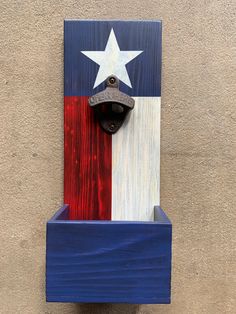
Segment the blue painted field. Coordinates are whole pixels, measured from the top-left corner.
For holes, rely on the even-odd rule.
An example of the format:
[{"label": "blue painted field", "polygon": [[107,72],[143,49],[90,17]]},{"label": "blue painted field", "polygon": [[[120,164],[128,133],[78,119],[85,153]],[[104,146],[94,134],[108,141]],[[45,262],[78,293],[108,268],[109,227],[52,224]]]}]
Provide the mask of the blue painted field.
[{"label": "blue painted field", "polygon": [[160,207],[155,207],[155,222],[83,221],[68,221],[68,205],[66,205],[47,223],[47,254],[46,277],[46,287],[47,301],[61,302],[130,303],[141,304],[170,303],[171,255],[171,237],[172,227],[170,222]]}]

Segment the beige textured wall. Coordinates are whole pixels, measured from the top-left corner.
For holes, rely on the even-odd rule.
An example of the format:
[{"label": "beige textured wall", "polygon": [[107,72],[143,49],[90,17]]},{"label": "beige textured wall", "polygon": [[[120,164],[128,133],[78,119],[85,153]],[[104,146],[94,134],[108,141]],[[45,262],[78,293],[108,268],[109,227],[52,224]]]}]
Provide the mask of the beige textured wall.
[{"label": "beige textured wall", "polygon": [[[210,314],[235,313],[236,303],[236,114],[235,100],[236,96],[235,21],[235,0],[231,0],[127,1],[84,0],[78,1],[34,0],[0,0],[0,82],[1,86],[0,101],[0,194],[1,200],[0,219],[1,223],[0,238],[1,242],[0,259],[0,313],[40,314],[109,313],[134,314],[138,313],[181,314]],[[63,18],[163,19],[163,36],[162,144],[161,165],[161,203],[173,221],[173,272],[171,305],[98,305],[46,304],[44,292],[45,250],[45,224],[62,202],[63,196]]]}]

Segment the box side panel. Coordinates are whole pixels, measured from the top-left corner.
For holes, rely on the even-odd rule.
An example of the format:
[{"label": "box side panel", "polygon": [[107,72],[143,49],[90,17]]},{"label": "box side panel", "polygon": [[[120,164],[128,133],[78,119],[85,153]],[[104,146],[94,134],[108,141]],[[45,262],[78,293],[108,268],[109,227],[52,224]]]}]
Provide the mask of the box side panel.
[{"label": "box side panel", "polygon": [[69,218],[69,206],[68,204],[64,204],[52,217],[49,221],[50,222],[64,220],[68,220]]},{"label": "box side panel", "polygon": [[62,302],[100,302],[123,303],[135,303],[139,304],[150,303],[170,303],[171,253],[171,226],[154,224],[122,224],[112,225],[108,223],[99,224],[83,224],[49,223],[47,233],[47,256],[46,277],[47,301]]},{"label": "box side panel", "polygon": [[171,225],[171,221],[170,220],[166,214],[161,207],[156,205],[155,207],[154,205],[154,220],[159,223],[163,223]]}]

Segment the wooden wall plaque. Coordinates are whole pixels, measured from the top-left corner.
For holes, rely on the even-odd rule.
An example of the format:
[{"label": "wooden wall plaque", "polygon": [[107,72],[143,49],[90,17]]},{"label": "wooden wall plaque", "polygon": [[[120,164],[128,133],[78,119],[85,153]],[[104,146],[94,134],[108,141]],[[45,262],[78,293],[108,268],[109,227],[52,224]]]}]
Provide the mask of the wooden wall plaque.
[{"label": "wooden wall plaque", "polygon": [[[48,301],[69,302],[157,303],[170,303],[171,253],[172,225],[160,206],[160,126],[161,92],[161,42],[162,30],[160,21],[120,21],[66,20],[64,31],[64,199],[65,204],[47,224],[47,247],[46,292]],[[98,119],[88,102],[90,97],[104,90],[106,80],[109,75],[115,75],[120,81],[120,91],[135,99],[135,106],[119,130],[113,136],[104,131],[99,124]]]}]

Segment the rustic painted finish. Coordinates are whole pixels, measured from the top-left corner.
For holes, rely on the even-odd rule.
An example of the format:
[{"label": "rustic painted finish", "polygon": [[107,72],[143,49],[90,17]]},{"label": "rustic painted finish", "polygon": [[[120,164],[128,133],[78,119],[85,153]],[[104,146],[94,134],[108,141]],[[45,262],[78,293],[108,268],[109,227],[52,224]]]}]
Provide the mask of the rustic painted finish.
[{"label": "rustic painted finish", "polygon": [[[154,204],[159,204],[160,200],[160,168],[160,120],[161,88],[161,21],[155,21],[85,21],[67,20],[65,24],[65,168],[64,201],[70,205],[70,219],[134,220],[147,221],[152,220]],[[101,130],[90,109],[86,107],[86,98],[104,89],[104,79],[111,74],[119,75],[121,91],[135,98],[135,106],[126,122],[118,132],[110,137]]]},{"label": "rustic painted finish", "polygon": [[66,96],[64,101],[65,105],[64,112],[65,110],[64,129],[65,134],[64,145],[64,153],[65,157],[64,161],[65,167],[64,188],[65,186],[64,202],[71,205],[70,219],[101,220],[111,220],[111,164],[112,160],[111,155],[111,137],[102,130],[95,119],[94,113],[88,105],[88,97]]},{"label": "rustic painted finish", "polygon": [[112,220],[149,221],[153,221],[153,204],[159,205],[160,197],[160,163],[159,165],[160,156],[160,97],[135,97],[135,108],[129,118],[118,132],[112,138]]},{"label": "rustic painted finish", "polygon": [[[132,303],[170,303],[171,259],[171,247],[172,227],[170,222],[159,206],[153,207],[160,202],[160,117],[161,95],[161,23],[153,21],[74,21],[65,21],[65,81],[64,114],[65,154],[64,197],[65,204],[47,224],[46,291],[47,301],[55,302]],[[88,103],[88,97],[104,89],[106,76],[114,74],[120,79],[120,90],[135,98],[135,107],[119,131],[111,136],[102,130]]]},{"label": "rustic painted finish", "polygon": [[68,206],[64,206],[47,224],[47,282],[46,286],[47,292],[47,301],[67,302],[118,303],[133,303],[137,304],[152,303],[170,303],[171,252],[171,223],[159,207],[155,208],[155,222],[149,222],[87,221],[76,221],[68,220]]}]

